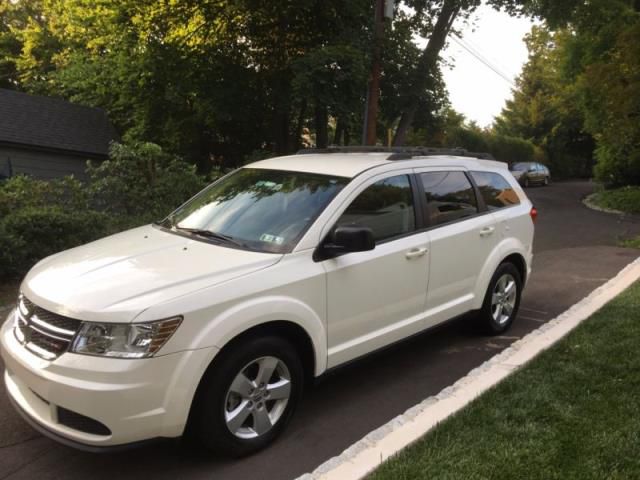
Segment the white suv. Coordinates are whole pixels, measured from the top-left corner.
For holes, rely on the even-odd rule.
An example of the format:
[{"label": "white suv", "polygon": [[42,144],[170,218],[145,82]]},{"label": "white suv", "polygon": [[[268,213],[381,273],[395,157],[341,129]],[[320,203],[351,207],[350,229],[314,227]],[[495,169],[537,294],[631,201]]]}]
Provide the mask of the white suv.
[{"label": "white suv", "polygon": [[274,158],[245,166],[216,181],[159,223],[130,230],[48,257],[33,267],[22,283],[19,301],[0,331],[1,352],[6,368],[4,376],[9,396],[18,411],[37,429],[63,443],[90,450],[121,447],[151,439],[194,434],[205,446],[229,455],[246,455],[268,444],[284,429],[301,397],[304,384],[332,368],[472,310],[490,333],[503,333],[514,320],[531,265],[535,209],[503,163],[429,149],[371,152],[335,151]]}]

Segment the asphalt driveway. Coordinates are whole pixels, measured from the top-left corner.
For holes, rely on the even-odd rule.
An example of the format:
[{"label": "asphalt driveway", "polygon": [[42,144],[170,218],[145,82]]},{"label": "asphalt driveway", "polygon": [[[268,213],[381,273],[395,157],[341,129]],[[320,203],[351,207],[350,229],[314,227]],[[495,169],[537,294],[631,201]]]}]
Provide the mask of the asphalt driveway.
[{"label": "asphalt driveway", "polygon": [[619,238],[640,234],[640,220],[592,211],[583,206],[580,200],[593,189],[589,182],[565,182],[526,191],[539,210],[535,247],[534,272],[524,295],[519,316],[507,335],[499,337],[481,337],[466,319],[459,320],[328,375],[307,396],[287,432],[270,448],[247,459],[232,461],[216,459],[174,441],[116,454],[87,454],[60,445],[37,434],[14,413],[8,402],[4,389],[0,386],[0,479],[118,478],[251,479],[290,479],[309,471],[346,448],[360,438],[425,398],[438,392],[516,340],[563,311],[605,282],[639,255],[640,251],[616,247]]}]

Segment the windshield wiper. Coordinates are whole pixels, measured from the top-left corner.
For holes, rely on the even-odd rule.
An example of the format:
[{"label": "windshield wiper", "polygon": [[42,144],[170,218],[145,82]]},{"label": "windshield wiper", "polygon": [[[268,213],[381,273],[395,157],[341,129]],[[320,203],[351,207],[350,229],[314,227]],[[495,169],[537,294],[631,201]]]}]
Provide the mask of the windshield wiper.
[{"label": "windshield wiper", "polygon": [[177,230],[183,231],[204,237],[215,239],[223,242],[232,244],[246,249],[248,246],[244,243],[237,240],[231,236],[215,232],[210,230],[204,229],[193,228],[176,226],[174,224],[173,228]]}]

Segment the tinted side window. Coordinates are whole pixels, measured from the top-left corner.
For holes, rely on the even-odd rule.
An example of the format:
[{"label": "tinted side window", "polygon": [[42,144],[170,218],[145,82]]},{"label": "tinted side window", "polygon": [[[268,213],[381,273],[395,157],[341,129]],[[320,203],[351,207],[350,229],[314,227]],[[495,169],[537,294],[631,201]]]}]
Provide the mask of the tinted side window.
[{"label": "tinted side window", "polygon": [[376,241],[392,238],[415,230],[415,215],[412,192],[409,177],[405,175],[399,175],[382,180],[368,187],[355,199],[338,220],[337,225],[347,225],[368,227],[372,229]]},{"label": "tinted side window", "polygon": [[464,173],[459,171],[451,172],[427,172],[420,175],[426,196],[430,225],[436,225],[445,223],[474,215],[478,211],[476,198],[472,186]]},{"label": "tinted side window", "polygon": [[499,174],[486,172],[471,172],[472,176],[478,187],[485,203],[489,210],[493,210],[512,205],[516,205],[520,203],[519,197],[508,182]]}]

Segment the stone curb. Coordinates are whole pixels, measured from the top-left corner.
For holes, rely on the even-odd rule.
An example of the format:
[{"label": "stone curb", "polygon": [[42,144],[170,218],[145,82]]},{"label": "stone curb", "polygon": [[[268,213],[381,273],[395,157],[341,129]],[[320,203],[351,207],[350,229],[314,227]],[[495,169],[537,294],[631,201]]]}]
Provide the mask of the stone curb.
[{"label": "stone curb", "polygon": [[382,462],[418,440],[433,427],[467,405],[477,397],[519,369],[540,353],[553,345],[607,303],[640,278],[640,256],[607,282],[561,314],[525,336],[436,395],[426,399],[367,435],[340,454],[317,467],[313,472],[302,475],[296,480],[354,480],[363,478],[377,468]]},{"label": "stone curb", "polygon": [[594,203],[593,199],[597,193],[593,193],[583,198],[582,202],[586,207],[591,209],[597,211],[605,213],[621,215],[628,215],[622,211],[599,206],[595,203]]}]

